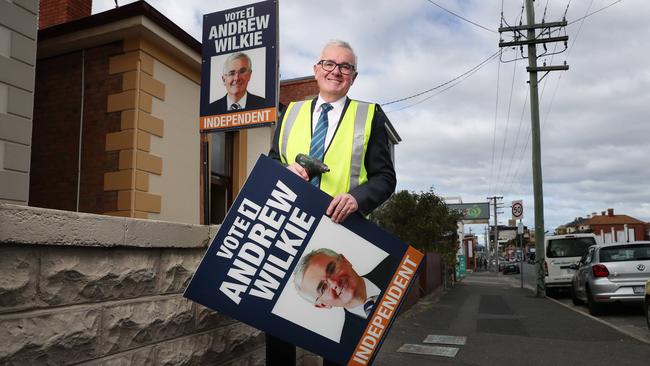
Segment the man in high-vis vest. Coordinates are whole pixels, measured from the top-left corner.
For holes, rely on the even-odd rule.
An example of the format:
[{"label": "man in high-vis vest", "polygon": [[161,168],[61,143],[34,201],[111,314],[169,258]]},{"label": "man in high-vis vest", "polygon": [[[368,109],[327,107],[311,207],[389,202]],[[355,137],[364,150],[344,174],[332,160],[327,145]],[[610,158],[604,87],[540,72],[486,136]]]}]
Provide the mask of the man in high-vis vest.
[{"label": "man in high-vis vest", "polygon": [[[396,179],[386,127],[388,120],[379,105],[350,99],[347,94],[357,76],[357,56],[347,42],[335,40],[327,43],[322,50],[320,58],[313,67],[319,91],[318,97],[312,100],[290,103],[284,111],[281,123],[277,127],[269,157],[282,162],[288,169],[316,186],[333,197],[325,213],[336,223],[341,223],[351,214],[357,211],[366,216],[389,198],[395,189]],[[267,334],[266,365],[295,365],[295,347]],[[321,160],[329,167],[330,171],[316,177],[309,177],[305,169],[294,160],[299,153]],[[323,365],[335,365],[325,359]]]}]

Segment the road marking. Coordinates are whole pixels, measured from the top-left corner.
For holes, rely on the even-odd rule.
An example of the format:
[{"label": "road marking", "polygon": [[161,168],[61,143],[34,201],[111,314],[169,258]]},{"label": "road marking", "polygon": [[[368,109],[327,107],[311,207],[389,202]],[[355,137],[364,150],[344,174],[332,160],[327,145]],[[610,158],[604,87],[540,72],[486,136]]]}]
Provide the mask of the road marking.
[{"label": "road marking", "polygon": [[427,335],[427,337],[421,342],[426,343],[440,344],[457,345],[465,345],[468,337],[463,336],[459,336],[437,335]]},{"label": "road marking", "polygon": [[430,346],[426,345],[410,344],[403,344],[396,352],[426,355],[439,356],[452,358],[455,357],[459,350],[458,348],[454,347]]}]

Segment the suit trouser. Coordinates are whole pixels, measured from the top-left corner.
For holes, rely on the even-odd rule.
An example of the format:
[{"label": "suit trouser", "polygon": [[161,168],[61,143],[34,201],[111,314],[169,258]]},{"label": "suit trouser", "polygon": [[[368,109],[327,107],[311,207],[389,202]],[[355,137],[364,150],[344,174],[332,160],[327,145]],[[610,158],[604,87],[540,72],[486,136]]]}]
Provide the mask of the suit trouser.
[{"label": "suit trouser", "polygon": [[278,338],[272,336],[267,333],[266,336],[266,366],[296,366],[296,347],[292,344],[286,342]]},{"label": "suit trouser", "polygon": [[[294,345],[272,336],[266,333],[266,366],[296,366],[296,348]],[[336,363],[325,359],[323,361],[323,366],[340,366]]]}]

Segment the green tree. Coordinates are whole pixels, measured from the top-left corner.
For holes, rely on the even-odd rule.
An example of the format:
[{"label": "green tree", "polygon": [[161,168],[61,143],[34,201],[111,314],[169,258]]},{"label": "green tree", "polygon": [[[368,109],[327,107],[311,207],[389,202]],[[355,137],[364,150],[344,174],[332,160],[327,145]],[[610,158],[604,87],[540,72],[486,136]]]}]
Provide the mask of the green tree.
[{"label": "green tree", "polygon": [[462,217],[461,213],[449,210],[442,199],[431,190],[418,193],[406,191],[400,191],[395,194],[381,206],[371,214],[370,219],[381,227],[395,235],[408,244],[420,250],[437,252],[442,256],[446,264],[452,268],[455,264],[457,248],[457,223]]}]

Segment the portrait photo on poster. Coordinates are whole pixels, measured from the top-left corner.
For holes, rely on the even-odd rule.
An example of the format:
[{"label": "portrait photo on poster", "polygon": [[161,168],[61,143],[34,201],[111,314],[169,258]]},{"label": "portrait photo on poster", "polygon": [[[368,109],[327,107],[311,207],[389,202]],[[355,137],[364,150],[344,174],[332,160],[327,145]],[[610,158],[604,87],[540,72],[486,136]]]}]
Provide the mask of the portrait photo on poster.
[{"label": "portrait photo on poster", "polygon": [[218,55],[210,58],[210,83],[209,94],[210,112],[217,114],[226,113],[232,111],[257,109],[265,106],[266,90],[266,47],[258,48]]},{"label": "portrait photo on poster", "polygon": [[273,308],[272,313],[335,342],[343,344],[345,336],[360,336],[366,325],[368,315],[372,310],[380,292],[386,288],[392,277],[391,265],[396,264],[389,254],[341,225],[333,223],[329,217],[323,216],[310,240],[298,261],[294,270]]}]

